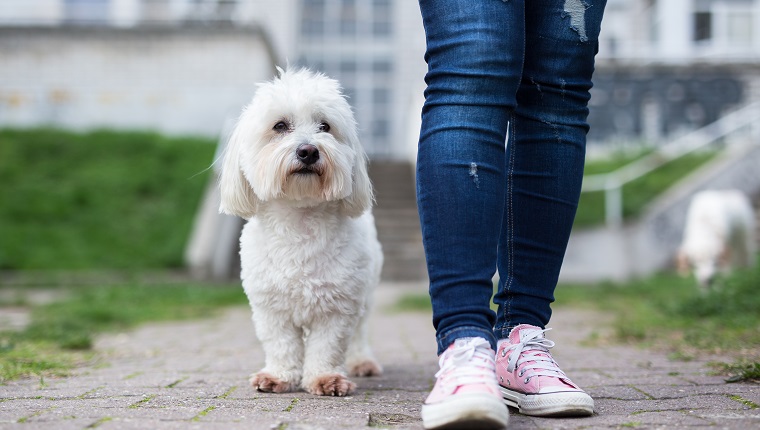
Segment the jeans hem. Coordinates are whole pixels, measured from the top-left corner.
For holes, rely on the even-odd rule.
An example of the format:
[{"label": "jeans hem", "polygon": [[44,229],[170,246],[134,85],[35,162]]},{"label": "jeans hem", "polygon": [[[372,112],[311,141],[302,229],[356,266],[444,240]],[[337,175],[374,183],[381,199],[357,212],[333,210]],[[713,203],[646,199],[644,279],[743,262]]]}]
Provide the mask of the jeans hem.
[{"label": "jeans hem", "polygon": [[512,323],[503,327],[495,327],[493,331],[493,335],[497,341],[504,339],[508,339],[511,332],[514,328],[520,325],[525,324],[533,325],[542,329],[546,329],[546,325],[542,324],[539,324],[531,322],[527,322],[523,323]]},{"label": "jeans hem", "polygon": [[461,327],[455,328],[441,335],[437,336],[438,355],[442,354],[456,339],[471,337],[480,337],[488,340],[491,345],[492,350],[496,351],[496,340],[493,331],[477,327],[468,326],[466,327]]}]

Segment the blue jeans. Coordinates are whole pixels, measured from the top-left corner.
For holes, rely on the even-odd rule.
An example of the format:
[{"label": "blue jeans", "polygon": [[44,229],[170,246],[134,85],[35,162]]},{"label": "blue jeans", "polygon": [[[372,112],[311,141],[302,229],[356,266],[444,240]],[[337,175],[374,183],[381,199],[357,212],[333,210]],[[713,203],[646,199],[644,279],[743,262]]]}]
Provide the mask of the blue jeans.
[{"label": "blue jeans", "polygon": [[[479,336],[488,339],[495,349],[496,340],[506,338],[514,325],[527,324],[545,327],[550,318],[554,293],[579,198],[584,163],[589,93],[605,0],[419,0],[427,39],[426,59],[428,68],[417,164],[417,197],[430,284],[430,290],[439,354],[457,338]],[[500,279],[494,301],[499,310],[495,313],[489,308],[493,290],[492,278],[498,268]]]}]

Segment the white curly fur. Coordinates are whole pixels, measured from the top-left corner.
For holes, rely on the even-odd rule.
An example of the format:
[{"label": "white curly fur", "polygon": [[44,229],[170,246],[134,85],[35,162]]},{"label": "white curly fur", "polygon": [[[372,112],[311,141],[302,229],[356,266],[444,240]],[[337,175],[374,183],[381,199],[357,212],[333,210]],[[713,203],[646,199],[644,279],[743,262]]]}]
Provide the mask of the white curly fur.
[{"label": "white curly fur", "polygon": [[[225,150],[220,176],[221,212],[249,218],[241,236],[242,282],[253,312],[253,321],[266,355],[265,368],[251,376],[251,384],[260,391],[281,392],[302,388],[313,394],[342,396],[351,393],[356,386],[346,377],[346,364],[351,375],[364,376],[380,375],[381,369],[372,354],[367,337],[367,317],[372,291],[379,281],[383,257],[371,212],[373,194],[367,171],[367,158],[358,140],[354,117],[337,81],[306,69],[280,71],[279,77],[259,85],[252,101],[244,108]],[[318,150],[318,160],[310,165],[296,154],[305,145]]]},{"label": "white curly fur", "polygon": [[734,267],[743,267],[752,266],[755,260],[755,216],[749,198],[739,190],[707,190],[695,194],[688,209],[682,242],[679,249],[677,259],[679,271],[685,275],[691,270],[702,288],[708,287],[717,273],[727,271]]}]

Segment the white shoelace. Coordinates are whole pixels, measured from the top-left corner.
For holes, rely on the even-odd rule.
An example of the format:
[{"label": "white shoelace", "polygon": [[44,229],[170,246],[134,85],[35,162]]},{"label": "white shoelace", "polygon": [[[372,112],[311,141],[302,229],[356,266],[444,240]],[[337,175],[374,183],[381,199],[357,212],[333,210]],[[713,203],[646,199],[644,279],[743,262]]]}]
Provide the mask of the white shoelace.
[{"label": "white shoelace", "polygon": [[561,378],[568,378],[551,356],[549,350],[556,344],[552,341],[547,339],[541,335],[550,329],[530,331],[519,343],[510,346],[502,350],[501,355],[505,356],[509,353],[507,364],[507,371],[512,372],[521,365],[526,364],[519,372],[518,377],[522,378],[525,373],[529,373],[523,382],[527,384],[532,377],[537,376],[547,376]]},{"label": "white shoelace", "polygon": [[[487,340],[478,337],[470,339],[460,345],[456,345],[451,349],[446,351],[440,356],[439,361],[440,370],[434,375],[437,378],[447,373],[447,384],[452,382],[458,386],[476,383],[482,383],[486,380],[493,379],[495,383],[495,360],[494,355]],[[454,372],[448,373],[452,368]]]}]

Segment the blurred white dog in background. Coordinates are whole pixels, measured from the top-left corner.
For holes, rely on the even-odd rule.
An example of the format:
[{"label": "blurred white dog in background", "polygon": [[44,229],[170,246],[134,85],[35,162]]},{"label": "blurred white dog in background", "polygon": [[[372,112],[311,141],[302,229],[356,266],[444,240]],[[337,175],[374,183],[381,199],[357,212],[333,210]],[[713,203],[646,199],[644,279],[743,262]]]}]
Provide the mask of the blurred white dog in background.
[{"label": "blurred white dog in background", "polygon": [[356,385],[348,379],[346,369],[354,376],[380,375],[381,370],[368,345],[367,318],[372,291],[379,281],[383,257],[371,211],[373,193],[367,170],[367,157],[358,140],[354,117],[337,81],[305,69],[280,71],[278,78],[259,85],[252,101],[244,109],[226,147],[220,176],[221,212],[250,218],[241,235],[241,279],[252,309],[255,328],[266,354],[265,367],[251,376],[250,383],[259,391],[284,392],[302,388],[312,394],[342,396],[352,393]]},{"label": "blurred white dog in background", "polygon": [[702,289],[708,288],[717,273],[727,271],[735,267],[749,267],[755,262],[755,215],[749,198],[739,190],[706,190],[694,195],[688,209],[682,243],[678,252],[677,263],[680,274],[688,275],[692,270]]}]

